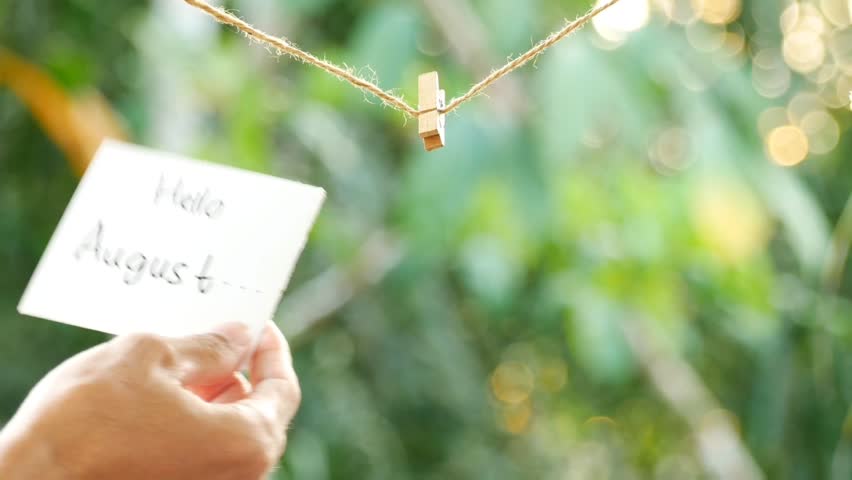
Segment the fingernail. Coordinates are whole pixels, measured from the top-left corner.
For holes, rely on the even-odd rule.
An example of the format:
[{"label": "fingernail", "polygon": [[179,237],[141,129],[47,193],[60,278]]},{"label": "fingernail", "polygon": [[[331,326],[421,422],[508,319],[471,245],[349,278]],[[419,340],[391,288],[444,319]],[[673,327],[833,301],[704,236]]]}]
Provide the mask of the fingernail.
[{"label": "fingernail", "polygon": [[213,333],[221,335],[225,337],[231,345],[238,347],[244,347],[249,345],[252,340],[249,327],[245,324],[240,322],[227,322],[229,323],[221,324],[213,329]]}]

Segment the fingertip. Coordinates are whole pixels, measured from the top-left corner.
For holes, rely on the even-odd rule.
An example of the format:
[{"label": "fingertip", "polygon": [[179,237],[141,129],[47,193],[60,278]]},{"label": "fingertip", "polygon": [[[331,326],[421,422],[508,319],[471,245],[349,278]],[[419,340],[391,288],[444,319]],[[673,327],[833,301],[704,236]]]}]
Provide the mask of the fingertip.
[{"label": "fingertip", "polygon": [[286,340],[280,330],[275,323],[270,321],[265,326],[262,337],[252,358],[251,373],[252,383],[256,385],[266,379],[276,378],[281,379],[290,379],[295,376],[292,365],[292,356]]},{"label": "fingertip", "polygon": [[258,346],[252,358],[251,367],[251,381],[253,388],[251,393],[242,402],[259,411],[265,412],[279,424],[284,429],[298,409],[301,399],[301,389],[294,369],[289,346],[283,334],[275,323],[270,321],[265,326]]},{"label": "fingertip", "polygon": [[282,332],[274,322],[270,321],[266,323],[259,342],[257,346],[258,351],[265,350],[281,350],[289,356],[290,352],[289,346]]}]

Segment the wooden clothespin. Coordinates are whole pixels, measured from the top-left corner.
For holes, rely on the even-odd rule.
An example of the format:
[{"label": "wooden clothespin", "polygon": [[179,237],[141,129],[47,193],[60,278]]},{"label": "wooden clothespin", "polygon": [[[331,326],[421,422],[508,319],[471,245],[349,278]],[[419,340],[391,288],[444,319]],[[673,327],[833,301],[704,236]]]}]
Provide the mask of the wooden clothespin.
[{"label": "wooden clothespin", "polygon": [[445,146],[445,114],[439,112],[439,109],[443,108],[446,100],[445,91],[440,89],[438,73],[434,71],[419,75],[419,107],[420,113],[418,117],[419,127],[419,135],[423,139],[426,151],[431,151]]}]

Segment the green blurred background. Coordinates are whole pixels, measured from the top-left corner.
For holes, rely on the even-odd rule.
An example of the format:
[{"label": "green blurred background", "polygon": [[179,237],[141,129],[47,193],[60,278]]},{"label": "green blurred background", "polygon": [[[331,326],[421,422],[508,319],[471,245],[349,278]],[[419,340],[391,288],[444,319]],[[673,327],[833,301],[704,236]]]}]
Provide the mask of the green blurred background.
[{"label": "green blurred background", "polygon": [[[34,383],[61,360],[106,338],[103,334],[20,316],[14,308],[98,140],[108,134],[148,146],[318,184],[330,195],[276,318],[291,339],[305,399],[276,479],[641,479],[852,479],[852,278],[845,264],[852,231],[852,111],[852,32],[849,0],[629,0],[448,117],[448,147],[426,155],[414,122],[317,69],[276,56],[179,1],[0,0],[0,370],[0,424],[10,417]],[[418,74],[436,68],[450,97],[591,5],[579,0],[232,0],[225,5],[268,32],[284,35],[309,51],[347,65],[414,101]]]}]

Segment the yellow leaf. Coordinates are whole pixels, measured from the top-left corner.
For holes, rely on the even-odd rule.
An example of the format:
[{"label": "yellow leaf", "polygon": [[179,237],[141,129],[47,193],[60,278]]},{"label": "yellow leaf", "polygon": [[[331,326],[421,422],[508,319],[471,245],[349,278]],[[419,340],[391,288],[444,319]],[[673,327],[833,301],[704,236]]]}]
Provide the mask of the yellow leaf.
[{"label": "yellow leaf", "polygon": [[66,156],[73,171],[80,176],[84,172],[101,141],[106,137],[124,140],[127,136],[121,120],[108,103],[99,93],[92,91],[79,98],[73,98],[52,78],[38,67],[4,49],[0,49],[0,85],[5,84],[21,101],[29,110],[46,134]]}]

